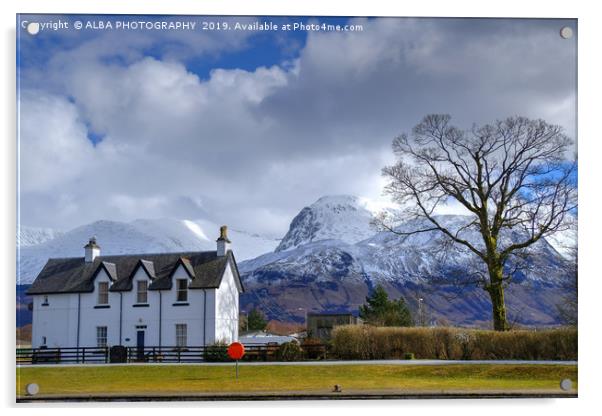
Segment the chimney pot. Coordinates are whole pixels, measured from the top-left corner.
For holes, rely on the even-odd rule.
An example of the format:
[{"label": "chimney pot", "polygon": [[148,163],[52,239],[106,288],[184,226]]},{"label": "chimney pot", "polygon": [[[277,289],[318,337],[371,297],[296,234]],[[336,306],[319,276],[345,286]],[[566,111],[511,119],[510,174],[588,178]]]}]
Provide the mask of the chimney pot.
[{"label": "chimney pot", "polygon": [[229,242],[230,242],[227,236],[227,227],[226,225],[222,225],[220,228],[220,238],[219,236],[218,240],[223,240]]},{"label": "chimney pot", "polygon": [[226,255],[230,248],[231,241],[228,239],[227,234],[227,227],[228,226],[224,225],[220,227],[220,237],[216,240],[217,244],[217,256],[221,257]]}]

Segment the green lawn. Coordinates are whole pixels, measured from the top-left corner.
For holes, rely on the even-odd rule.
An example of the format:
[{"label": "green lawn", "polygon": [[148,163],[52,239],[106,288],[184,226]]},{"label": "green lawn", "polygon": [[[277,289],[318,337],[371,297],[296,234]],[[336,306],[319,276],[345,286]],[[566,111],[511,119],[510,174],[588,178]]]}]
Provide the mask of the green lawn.
[{"label": "green lawn", "polygon": [[130,394],[183,394],[265,392],[329,392],[334,384],[341,384],[346,391],[435,392],[443,393],[447,391],[531,391],[561,393],[559,383],[561,379],[570,378],[576,389],[577,369],[575,365],[451,365],[443,366],[379,365],[265,366],[246,366],[242,363],[239,368],[239,379],[235,379],[234,366],[176,366],[158,365],[136,366],[29,367],[17,369],[17,396],[23,396],[26,384],[34,382],[40,386],[39,395]]}]

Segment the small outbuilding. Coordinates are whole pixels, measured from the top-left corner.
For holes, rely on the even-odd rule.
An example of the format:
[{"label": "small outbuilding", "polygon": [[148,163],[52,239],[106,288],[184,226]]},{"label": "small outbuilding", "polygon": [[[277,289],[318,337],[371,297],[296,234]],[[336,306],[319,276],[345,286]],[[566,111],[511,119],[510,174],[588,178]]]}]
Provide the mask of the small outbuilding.
[{"label": "small outbuilding", "polygon": [[310,338],[318,338],[324,340],[329,340],[331,337],[331,332],[335,326],[348,325],[352,325],[361,323],[361,319],[351,313],[348,312],[344,313],[308,313],[307,318],[307,336]]}]

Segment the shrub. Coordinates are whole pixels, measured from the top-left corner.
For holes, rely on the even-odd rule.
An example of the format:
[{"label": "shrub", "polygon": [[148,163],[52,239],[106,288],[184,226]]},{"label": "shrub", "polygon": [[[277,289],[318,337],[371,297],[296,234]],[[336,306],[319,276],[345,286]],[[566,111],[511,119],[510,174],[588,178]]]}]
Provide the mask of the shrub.
[{"label": "shrub", "polygon": [[277,356],[279,360],[284,361],[295,361],[301,359],[303,353],[300,346],[295,342],[292,341],[281,344],[277,352]]},{"label": "shrub", "polygon": [[543,360],[577,360],[577,328],[560,328],[540,330],[528,330],[524,329],[501,332],[497,331],[443,327],[430,328],[382,327],[374,327],[366,325],[349,325],[334,328],[332,335],[332,353],[342,359],[385,359],[404,358],[406,353],[412,352],[419,359],[451,359],[455,360],[500,359]]},{"label": "shrub", "polygon": [[461,354],[460,359],[465,360],[470,360],[473,355],[474,349],[475,338],[474,334],[469,331],[462,331],[455,334],[455,339],[457,343],[460,348]]},{"label": "shrub", "polygon": [[204,357],[205,361],[210,362],[223,362],[230,361],[227,351],[228,345],[221,343],[217,343],[212,345],[205,347],[204,353]]},{"label": "shrub", "polygon": [[409,353],[404,353],[404,359],[407,360],[411,360],[415,359],[415,357],[413,353],[411,353],[407,352]]},{"label": "shrub", "polygon": [[322,340],[315,338],[307,338],[302,342],[301,348],[304,354],[305,358],[310,359],[320,359],[325,358],[327,346]]}]

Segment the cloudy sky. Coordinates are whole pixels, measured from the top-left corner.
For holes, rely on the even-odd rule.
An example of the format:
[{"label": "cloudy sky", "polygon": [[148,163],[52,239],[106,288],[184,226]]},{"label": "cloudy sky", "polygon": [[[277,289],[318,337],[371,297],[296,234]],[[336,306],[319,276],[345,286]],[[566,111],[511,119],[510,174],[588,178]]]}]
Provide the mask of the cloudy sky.
[{"label": "cloudy sky", "polygon": [[[308,22],[361,25],[363,30],[354,32],[260,32],[256,31],[42,30],[34,37],[22,29],[18,36],[20,180],[21,225],[67,229],[99,219],[126,220],[162,217],[196,219],[204,218],[242,229],[281,237],[298,210],[326,194],[352,194],[377,200],[382,198],[381,168],[392,161],[390,143],[396,135],[410,130],[427,113],[449,113],[460,128],[518,114],[562,125],[570,136],[576,137],[576,37],[564,40],[558,33],[564,25],[577,29],[574,20],[442,19],[242,18],[210,18],[231,24],[267,21],[277,24]],[[198,21],[202,18],[51,16],[26,16],[22,20],[41,22],[70,22],[92,20]]]}]

